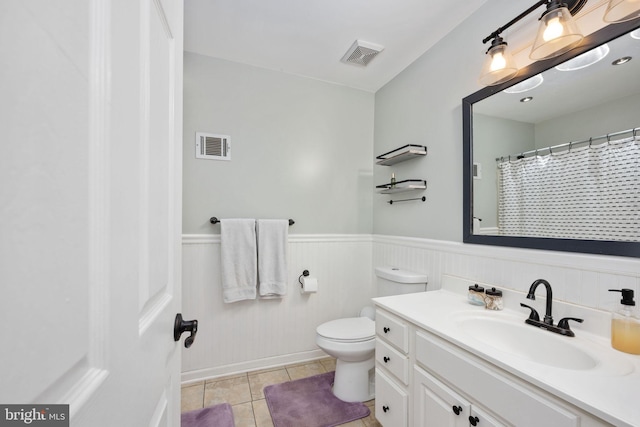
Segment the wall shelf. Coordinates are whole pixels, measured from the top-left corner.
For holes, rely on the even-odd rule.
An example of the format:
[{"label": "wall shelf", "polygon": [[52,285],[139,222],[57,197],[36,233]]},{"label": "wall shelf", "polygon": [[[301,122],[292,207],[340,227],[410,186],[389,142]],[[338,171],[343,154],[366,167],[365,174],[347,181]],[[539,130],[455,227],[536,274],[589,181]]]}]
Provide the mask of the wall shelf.
[{"label": "wall shelf", "polygon": [[423,190],[427,188],[426,180],[412,179],[408,179],[410,180],[405,180],[394,183],[389,183],[376,186],[377,189],[379,189],[379,193],[384,194],[392,194],[399,193],[416,190]]},{"label": "wall shelf", "polygon": [[376,164],[385,166],[389,166],[400,162],[427,155],[427,147],[413,144],[409,144],[404,146],[383,154],[376,157],[377,161]]}]

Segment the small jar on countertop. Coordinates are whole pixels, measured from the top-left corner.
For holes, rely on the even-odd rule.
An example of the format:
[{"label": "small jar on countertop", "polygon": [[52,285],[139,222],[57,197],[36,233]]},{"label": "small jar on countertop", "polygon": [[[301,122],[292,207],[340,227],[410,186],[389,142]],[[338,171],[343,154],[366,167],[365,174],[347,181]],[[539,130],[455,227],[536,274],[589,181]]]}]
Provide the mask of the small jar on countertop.
[{"label": "small jar on countertop", "polygon": [[503,304],[502,291],[492,287],[491,289],[487,289],[485,293],[485,305],[486,309],[493,310],[503,310]]},{"label": "small jar on countertop", "polygon": [[476,284],[472,285],[474,286],[469,286],[468,291],[468,295],[467,299],[470,304],[481,306],[481,305],[485,305],[485,301],[484,288]]}]

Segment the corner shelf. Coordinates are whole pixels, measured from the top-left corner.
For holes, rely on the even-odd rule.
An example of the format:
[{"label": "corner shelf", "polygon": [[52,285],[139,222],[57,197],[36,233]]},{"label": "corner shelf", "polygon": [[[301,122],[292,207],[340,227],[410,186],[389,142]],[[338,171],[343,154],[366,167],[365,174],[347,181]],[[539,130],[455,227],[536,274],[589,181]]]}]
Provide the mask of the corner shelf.
[{"label": "corner shelf", "polygon": [[388,166],[418,157],[425,156],[427,153],[427,147],[413,144],[409,144],[404,146],[383,154],[376,157],[378,165]]},{"label": "corner shelf", "polygon": [[426,180],[410,179],[396,182],[395,184],[389,183],[376,186],[377,189],[380,189],[379,193],[384,194],[392,194],[399,193],[416,190],[423,190],[427,188]]}]

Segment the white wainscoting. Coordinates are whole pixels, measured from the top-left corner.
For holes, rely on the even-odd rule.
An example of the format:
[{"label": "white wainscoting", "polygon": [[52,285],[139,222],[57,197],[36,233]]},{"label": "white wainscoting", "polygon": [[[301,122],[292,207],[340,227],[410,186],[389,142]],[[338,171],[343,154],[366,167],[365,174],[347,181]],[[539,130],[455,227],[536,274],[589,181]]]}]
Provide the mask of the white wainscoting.
[{"label": "white wainscoting", "polygon": [[[315,346],[315,330],[318,325],[329,320],[357,315],[362,307],[371,304],[370,300],[374,295],[371,260],[371,235],[290,235],[288,251],[289,286],[287,295],[283,299],[242,301],[230,304],[223,303],[220,273],[220,235],[183,235],[183,316],[187,319],[199,319],[199,328],[195,343],[191,348],[183,350],[182,381],[187,382],[314,359],[327,356]],[[298,278],[306,268],[318,280],[319,292],[314,294],[301,295]]]},{"label": "white wainscoting", "polygon": [[[555,299],[594,308],[609,310],[620,300],[619,294],[609,293],[608,289],[632,288],[640,296],[640,259],[464,244],[446,241],[378,235],[289,235],[289,294],[281,300],[258,300],[226,304],[222,302],[220,275],[220,241],[218,235],[184,235],[183,240],[183,314],[186,319],[198,318],[199,322],[198,337],[193,347],[183,350],[183,369],[182,380],[186,382],[314,359],[325,356],[315,345],[315,327],[328,320],[354,315],[375,296],[374,266],[389,265],[425,273],[429,276],[428,290],[439,289],[442,274],[451,274],[504,288],[526,291],[534,279],[545,278],[552,284]],[[300,295],[298,277],[305,268],[319,280],[319,293],[310,295]]]},{"label": "white wainscoting", "polygon": [[447,274],[458,276],[504,288],[526,291],[534,280],[544,278],[551,283],[553,290],[553,298],[571,303],[609,311],[620,299],[619,294],[608,292],[608,289],[630,288],[635,290],[637,295],[640,290],[640,258],[635,258],[594,255],[479,245],[465,244],[454,242],[392,236],[374,235],[373,240],[373,248],[372,265],[390,265],[429,274],[428,290],[439,289],[441,276]]}]

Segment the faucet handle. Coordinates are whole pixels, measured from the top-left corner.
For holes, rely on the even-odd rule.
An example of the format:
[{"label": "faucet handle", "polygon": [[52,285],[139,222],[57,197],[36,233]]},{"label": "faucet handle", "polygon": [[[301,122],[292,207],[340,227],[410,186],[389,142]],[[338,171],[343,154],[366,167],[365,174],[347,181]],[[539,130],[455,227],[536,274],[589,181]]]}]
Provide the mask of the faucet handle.
[{"label": "faucet handle", "polygon": [[540,318],[538,313],[534,308],[522,303],[520,303],[520,306],[525,307],[531,310],[529,317],[530,320],[540,321]]},{"label": "faucet handle", "polygon": [[585,320],[578,318],[566,317],[568,318],[562,318],[559,322],[557,326],[563,329],[570,330],[569,320],[575,321],[579,323],[581,323]]}]

